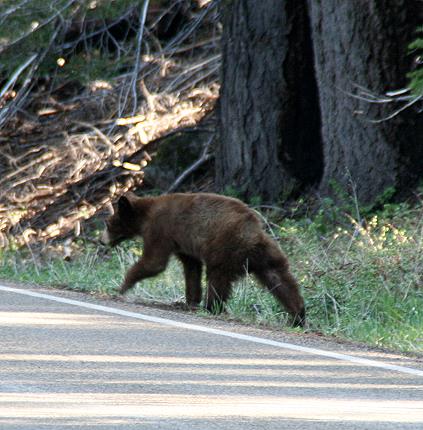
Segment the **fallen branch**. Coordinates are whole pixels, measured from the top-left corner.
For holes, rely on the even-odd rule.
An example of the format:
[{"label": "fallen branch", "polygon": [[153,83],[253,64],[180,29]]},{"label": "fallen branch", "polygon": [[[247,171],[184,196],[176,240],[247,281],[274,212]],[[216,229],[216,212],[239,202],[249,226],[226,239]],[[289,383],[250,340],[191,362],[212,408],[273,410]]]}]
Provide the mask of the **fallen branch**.
[{"label": "fallen branch", "polygon": [[[0,168],[3,172],[0,182],[0,246],[13,237],[14,244],[45,243],[57,238],[65,238],[80,232],[87,221],[97,213],[102,212],[122,194],[143,184],[143,169],[151,160],[163,139],[180,132],[213,133],[197,125],[212,111],[218,96],[218,68],[221,60],[216,54],[215,36],[199,43],[193,32],[204,23],[206,30],[217,23],[214,16],[215,7],[211,1],[208,7],[193,15],[189,24],[182,28],[178,37],[172,39],[164,49],[155,41],[150,29],[143,28],[143,18],[137,13],[138,27],[146,31],[132,41],[132,69],[111,79],[106,89],[101,82],[87,86],[69,81],[59,81],[53,75],[46,83],[38,78],[38,67],[44,56],[62,51],[64,44],[58,46],[58,32],[63,35],[70,22],[61,22],[59,16],[48,48],[44,45],[36,57],[27,60],[12,73],[1,93],[6,94],[20,82],[15,99],[7,102],[6,109],[0,110],[0,116],[6,126],[0,131]],[[213,137],[207,134],[200,158],[179,175],[168,191],[176,190],[191,175],[212,158],[209,150]],[[131,117],[132,97],[136,98],[136,112]],[[138,7],[140,15],[149,1],[143,0]],[[81,38],[85,41],[89,29],[86,25]],[[76,49],[77,38],[70,49]],[[123,98],[127,91],[128,97],[126,104]],[[211,34],[218,34],[216,26]],[[204,38],[203,28],[199,38]]]},{"label": "fallen branch", "polygon": [[197,160],[191,165],[181,174],[178,177],[170,187],[168,188],[167,193],[174,192],[186,179],[189,176],[205,163],[212,158],[212,154],[209,154],[209,149],[210,145],[214,138],[213,134],[208,140],[203,150],[201,157]]}]

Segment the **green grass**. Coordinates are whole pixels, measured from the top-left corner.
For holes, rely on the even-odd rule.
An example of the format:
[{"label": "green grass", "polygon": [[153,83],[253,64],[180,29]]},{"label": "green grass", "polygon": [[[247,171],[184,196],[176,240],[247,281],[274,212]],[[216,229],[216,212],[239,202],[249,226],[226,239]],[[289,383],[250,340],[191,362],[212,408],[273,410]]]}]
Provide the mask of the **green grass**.
[{"label": "green grass", "polygon": [[[314,218],[287,219],[278,224],[269,223],[291,263],[292,270],[302,286],[306,302],[310,330],[347,339],[403,351],[423,352],[423,207],[419,205],[412,207],[405,204],[387,205],[378,215],[370,214],[359,222],[350,215],[353,211],[346,212],[328,203]],[[70,262],[63,261],[62,257],[47,254],[41,256],[26,250],[3,250],[0,256],[0,278],[76,289],[110,295],[115,295],[126,269],[141,256],[141,243],[133,242],[107,252],[93,244],[81,242],[75,258]],[[288,318],[269,293],[255,285],[255,280],[248,276],[235,285],[234,292],[228,304],[229,317],[251,324],[260,324],[277,327],[285,326]],[[184,283],[182,269],[173,259],[164,274],[144,281],[130,293],[141,301],[167,304],[184,299]]]}]

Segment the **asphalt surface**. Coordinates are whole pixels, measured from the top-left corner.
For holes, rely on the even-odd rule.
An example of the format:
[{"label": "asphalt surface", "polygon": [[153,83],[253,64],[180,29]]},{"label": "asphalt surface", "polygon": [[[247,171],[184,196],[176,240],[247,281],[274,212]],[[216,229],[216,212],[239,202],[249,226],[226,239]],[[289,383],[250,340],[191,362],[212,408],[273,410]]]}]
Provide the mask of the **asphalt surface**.
[{"label": "asphalt surface", "polygon": [[[163,429],[170,430],[243,429],[314,429],[423,429],[423,376],[367,366],[279,347],[161,324],[0,290],[0,429],[21,430],[68,429]],[[411,358],[354,349],[322,341],[317,347],[404,366],[422,371],[422,363]],[[94,299],[66,292],[32,289],[59,297],[73,297],[93,303]],[[155,314],[154,310],[133,305],[109,303],[109,305],[131,311]],[[160,311],[160,317],[187,322],[179,313]],[[215,322],[190,316],[188,322],[212,327]],[[246,328],[230,326],[230,330],[241,332]]]}]

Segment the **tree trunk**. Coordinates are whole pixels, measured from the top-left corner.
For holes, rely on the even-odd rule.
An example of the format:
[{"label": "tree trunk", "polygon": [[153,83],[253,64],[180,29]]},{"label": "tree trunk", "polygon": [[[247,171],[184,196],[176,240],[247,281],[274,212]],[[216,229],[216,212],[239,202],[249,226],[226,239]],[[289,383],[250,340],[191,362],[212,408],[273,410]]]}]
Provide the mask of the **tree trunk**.
[{"label": "tree trunk", "polygon": [[220,99],[220,138],[216,153],[216,182],[220,190],[230,185],[245,196],[259,196],[265,201],[275,200],[282,192],[286,194],[292,190],[293,184],[309,184],[318,181],[322,172],[320,136],[320,121],[317,92],[314,80],[312,46],[309,34],[306,0],[293,1],[281,0],[233,0],[224,2],[222,9],[223,24],[222,49],[223,60]]},{"label": "tree trunk", "polygon": [[336,183],[344,188],[353,187],[362,203],[371,203],[390,186],[401,192],[423,174],[423,141],[423,120],[413,108],[407,109],[389,121],[371,122],[371,120],[385,118],[399,107],[391,104],[372,103],[352,97],[351,93],[357,94],[358,88],[362,87],[374,93],[382,95],[388,91],[406,86],[406,74],[411,68],[411,58],[407,54],[407,46],[414,38],[417,25],[422,22],[422,2],[417,0],[309,0],[310,14],[322,119],[322,131],[325,167],[320,189],[324,195],[333,194],[333,184]]}]

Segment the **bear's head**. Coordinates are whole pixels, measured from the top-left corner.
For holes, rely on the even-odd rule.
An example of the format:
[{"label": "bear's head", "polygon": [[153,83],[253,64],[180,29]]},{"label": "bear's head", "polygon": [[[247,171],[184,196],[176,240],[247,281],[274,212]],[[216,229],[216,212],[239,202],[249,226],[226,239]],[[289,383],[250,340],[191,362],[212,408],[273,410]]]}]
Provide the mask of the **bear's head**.
[{"label": "bear's head", "polygon": [[134,237],[138,234],[136,215],[136,209],[134,206],[134,201],[137,197],[130,194],[123,196],[121,196],[113,213],[105,222],[106,226],[101,236],[100,240],[104,245],[115,246],[127,239],[130,239]]}]

